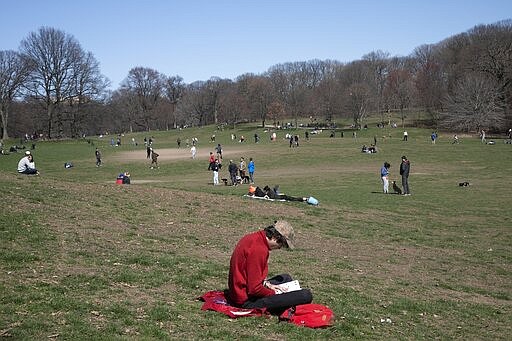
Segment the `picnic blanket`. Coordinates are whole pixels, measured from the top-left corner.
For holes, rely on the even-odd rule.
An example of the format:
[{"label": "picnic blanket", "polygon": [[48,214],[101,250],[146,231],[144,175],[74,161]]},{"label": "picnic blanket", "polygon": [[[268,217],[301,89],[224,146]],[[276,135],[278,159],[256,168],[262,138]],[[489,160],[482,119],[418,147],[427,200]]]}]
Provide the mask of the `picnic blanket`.
[{"label": "picnic blanket", "polygon": [[253,196],[246,194],[245,193],[244,197],[248,197],[252,199],[257,199],[271,201],[280,201],[284,202],[287,200],[283,199],[274,199],[270,198],[267,196],[263,197]]},{"label": "picnic blanket", "polygon": [[204,303],[201,308],[201,310],[211,310],[219,312],[225,314],[231,318],[235,318],[253,316],[259,316],[268,315],[267,309],[260,309],[256,308],[252,309],[245,309],[232,306],[228,303],[226,299],[223,291],[214,291],[216,290],[207,292],[198,299],[205,302]]},{"label": "picnic blanket", "polygon": [[[289,200],[283,199],[274,199],[267,197],[269,196],[259,197],[254,195],[250,195],[246,194],[243,196],[246,197],[253,199],[257,199],[271,201],[278,201],[285,202]],[[312,197],[308,197],[306,201],[305,202],[311,205],[317,206],[319,203],[319,202],[316,198]]]}]

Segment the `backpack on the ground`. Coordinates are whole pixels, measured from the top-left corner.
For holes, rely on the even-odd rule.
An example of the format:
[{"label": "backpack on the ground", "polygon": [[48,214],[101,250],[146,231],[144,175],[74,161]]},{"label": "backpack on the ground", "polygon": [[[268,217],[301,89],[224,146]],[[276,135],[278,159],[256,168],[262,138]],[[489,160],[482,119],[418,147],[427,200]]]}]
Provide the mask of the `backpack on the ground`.
[{"label": "backpack on the ground", "polygon": [[280,315],[280,320],[289,322],[301,326],[312,328],[319,328],[332,326],[334,318],[334,315],[332,310],[326,306],[319,304],[312,303],[308,304],[299,305],[288,309]]}]

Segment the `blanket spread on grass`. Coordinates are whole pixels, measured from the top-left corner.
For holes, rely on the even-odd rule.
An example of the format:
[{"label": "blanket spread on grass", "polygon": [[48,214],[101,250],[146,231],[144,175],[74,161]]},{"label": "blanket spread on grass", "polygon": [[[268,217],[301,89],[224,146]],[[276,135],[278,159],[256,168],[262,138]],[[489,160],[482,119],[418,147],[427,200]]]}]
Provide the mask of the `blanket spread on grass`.
[{"label": "blanket spread on grass", "polygon": [[200,310],[211,310],[219,312],[225,314],[231,318],[235,318],[251,316],[262,316],[268,314],[265,309],[260,309],[256,308],[252,309],[245,309],[232,306],[228,303],[226,299],[223,291],[210,291],[198,298],[204,302],[204,303]]},{"label": "blanket spread on grass", "polygon": [[280,201],[284,202],[287,200],[283,199],[273,199],[266,196],[264,197],[253,196],[245,194],[244,197],[247,197],[253,199],[258,199],[270,201]]}]

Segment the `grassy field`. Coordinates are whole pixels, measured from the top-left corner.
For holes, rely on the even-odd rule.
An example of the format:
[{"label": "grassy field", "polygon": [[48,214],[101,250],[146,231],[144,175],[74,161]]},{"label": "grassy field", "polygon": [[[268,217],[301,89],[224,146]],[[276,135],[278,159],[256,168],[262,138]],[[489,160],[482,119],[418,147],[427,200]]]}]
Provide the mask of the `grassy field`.
[{"label": "grassy field", "polygon": [[[508,340],[512,332],[512,247],[511,192],[512,146],[498,139],[495,145],[482,144],[476,136],[462,136],[460,145],[451,145],[451,135],[443,132],[435,146],[430,141],[430,130],[409,129],[409,142],[401,141],[402,129],[371,129],[359,131],[356,140],[349,131],[330,139],[326,130],[305,142],[303,130],[289,132],[302,136],[300,148],[290,148],[283,138],[286,131],[278,131],[278,142],[269,142],[269,133],[254,126],[241,126],[234,130],[214,131],[212,127],[124,136],[121,147],[109,147],[110,138],[38,143],[33,153],[41,176],[21,176],[15,170],[22,153],[0,156],[0,298],[0,336],[24,340],[186,339],[263,340],[357,339],[364,340]],[[330,306],[337,315],[333,328],[314,330],[278,322],[277,318],[244,318],[232,320],[218,313],[201,311],[197,297],[210,290],[226,288],[229,258],[236,241],[247,233],[266,226],[276,219],[286,219],[295,226],[297,249],[272,252],[269,274],[288,272],[313,291],[314,302]],[[208,138],[213,132],[229,158],[254,157],[256,185],[278,185],[285,194],[314,197],[320,201],[318,208],[302,203],[268,202],[243,198],[248,186],[211,186],[212,174],[207,169],[207,156],[192,160],[184,144],[187,138],[198,137],[200,154],[214,149]],[[385,160],[391,163],[391,178],[397,181],[401,155],[411,159],[410,197],[382,193],[379,170]],[[150,169],[141,140],[154,135],[154,149],[179,155],[176,159],[160,160],[160,169]],[[116,174],[129,170],[133,182],[130,186],[115,185]],[[360,153],[361,144],[371,144],[376,135],[378,154]],[[94,147],[102,149],[104,166],[95,168]],[[247,136],[243,144],[231,140],[230,133]],[[183,141],[181,151],[175,150],[178,135]],[[255,145],[252,136],[257,132],[262,141]],[[63,163],[72,161],[74,168],[64,169]],[[461,181],[470,181],[470,187],[458,187]],[[132,137],[137,139],[139,146],[129,144]],[[226,178],[227,166],[220,175]]]}]

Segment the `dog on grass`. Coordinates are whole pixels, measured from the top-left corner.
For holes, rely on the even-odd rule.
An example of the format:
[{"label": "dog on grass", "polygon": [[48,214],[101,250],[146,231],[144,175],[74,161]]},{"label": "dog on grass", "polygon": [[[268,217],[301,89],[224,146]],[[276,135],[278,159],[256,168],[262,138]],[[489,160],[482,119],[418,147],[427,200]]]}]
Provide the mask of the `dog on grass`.
[{"label": "dog on grass", "polygon": [[464,182],[460,182],[459,185],[461,187],[466,187],[470,185],[470,183],[466,181]]},{"label": "dog on grass", "polygon": [[395,192],[396,193],[400,195],[402,194],[402,190],[401,189],[396,183],[396,181],[392,181],[392,185],[393,189]]}]

